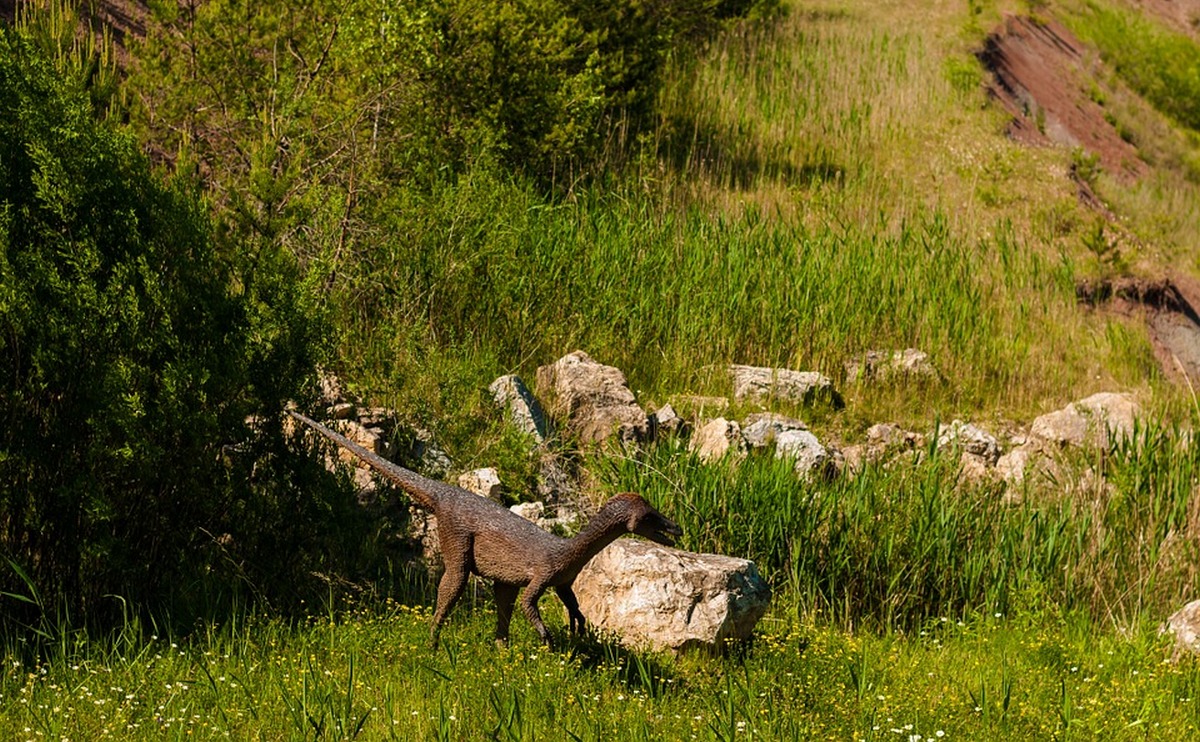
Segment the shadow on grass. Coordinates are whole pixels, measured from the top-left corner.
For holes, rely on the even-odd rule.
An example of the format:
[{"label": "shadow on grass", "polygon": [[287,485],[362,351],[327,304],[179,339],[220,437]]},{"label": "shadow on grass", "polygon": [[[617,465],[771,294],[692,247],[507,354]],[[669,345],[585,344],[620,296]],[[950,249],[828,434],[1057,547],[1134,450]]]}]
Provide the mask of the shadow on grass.
[{"label": "shadow on grass", "polygon": [[572,658],[578,660],[582,667],[591,670],[613,670],[616,679],[631,690],[638,690],[650,697],[657,698],[670,691],[680,691],[681,686],[675,673],[651,653],[638,652],[621,646],[613,640],[589,633],[582,635],[570,635],[560,641],[560,648]]}]

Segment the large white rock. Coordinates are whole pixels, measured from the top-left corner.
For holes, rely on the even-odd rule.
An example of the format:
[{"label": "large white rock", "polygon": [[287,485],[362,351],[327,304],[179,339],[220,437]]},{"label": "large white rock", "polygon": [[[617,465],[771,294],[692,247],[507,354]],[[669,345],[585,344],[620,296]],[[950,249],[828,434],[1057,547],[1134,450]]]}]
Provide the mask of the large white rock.
[{"label": "large white rock", "polygon": [[649,428],[648,416],[637,403],[632,391],[628,388],[624,374],[617,368],[598,363],[582,351],[574,351],[550,365],[539,367],[537,374],[537,387],[540,398],[548,401],[548,407],[552,416],[563,422],[568,432],[584,443],[597,443],[615,436],[624,443],[646,439]]},{"label": "large white rock", "polygon": [[545,415],[540,405],[519,376],[513,375],[506,375],[495,379],[488,388],[498,406],[505,409],[511,422],[519,429],[527,433],[539,444],[545,441],[548,431]]},{"label": "large white rock", "polygon": [[1140,417],[1142,412],[1133,395],[1124,393],[1099,393],[1072,403],[1065,408],[1042,415],[1034,421],[1030,429],[1030,436],[1038,441],[1063,446],[1092,446],[1102,448],[1107,447],[1111,441],[1132,435],[1136,419]]},{"label": "large white rock", "polygon": [[1176,640],[1175,656],[1177,658],[1189,652],[1193,654],[1200,654],[1200,600],[1196,600],[1187,604],[1168,619],[1163,631],[1174,635]]},{"label": "large white rock", "polygon": [[811,402],[818,398],[824,398],[839,406],[841,401],[830,378],[816,372],[803,372],[786,369],[740,365],[730,365],[730,370],[733,382],[733,393],[736,400],[762,401],[770,398],[774,398],[796,403]]},{"label": "large white rock", "polygon": [[720,648],[727,642],[749,639],[755,625],[769,607],[771,594],[753,562],[735,557],[687,552],[633,539],[618,539],[589,562],[576,578],[574,589],[581,611],[592,627],[615,635],[622,644],[635,648],[669,649]]}]

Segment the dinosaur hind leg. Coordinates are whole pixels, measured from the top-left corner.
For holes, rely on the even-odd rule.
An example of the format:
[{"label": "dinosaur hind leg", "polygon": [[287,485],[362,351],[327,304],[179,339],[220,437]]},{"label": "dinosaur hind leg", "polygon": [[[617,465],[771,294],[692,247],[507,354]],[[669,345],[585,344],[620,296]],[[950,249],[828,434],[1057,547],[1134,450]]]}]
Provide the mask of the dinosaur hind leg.
[{"label": "dinosaur hind leg", "polygon": [[497,622],[495,639],[497,646],[503,646],[508,643],[509,629],[514,607],[519,591],[518,586],[495,581],[493,586],[497,613]]},{"label": "dinosaur hind leg", "polygon": [[446,540],[442,541],[445,571],[439,583],[437,602],[431,628],[431,645],[437,648],[441,626],[463,593],[470,573],[468,556],[470,552],[470,539],[464,545],[454,549],[447,549]]}]

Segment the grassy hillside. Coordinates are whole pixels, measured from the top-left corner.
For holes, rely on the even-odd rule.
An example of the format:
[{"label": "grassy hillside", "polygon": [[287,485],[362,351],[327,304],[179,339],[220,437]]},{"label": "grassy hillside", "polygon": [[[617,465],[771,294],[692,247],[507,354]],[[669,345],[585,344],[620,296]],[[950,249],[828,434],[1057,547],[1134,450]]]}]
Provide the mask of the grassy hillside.
[{"label": "grassy hillside", "polygon": [[[589,497],[635,488],[684,525],[683,548],[751,557],[774,587],[774,604],[755,642],[722,658],[631,653],[591,639],[544,652],[519,620],[511,651],[491,649],[491,601],[473,592],[452,618],[443,650],[424,647],[429,585],[385,547],[393,524],[328,513],[341,541],[360,546],[287,566],[299,586],[288,613],[262,589],[277,565],[206,545],[207,621],[182,626],[168,608],[133,606],[104,631],[83,630],[18,568],[1,598],[37,620],[5,628],[0,737],[104,737],[732,739],[1194,738],[1200,664],[1174,661],[1160,621],[1196,594],[1200,530],[1194,390],[1160,368],[1142,311],[1083,307],[1075,290],[1086,279],[1200,279],[1200,125],[1196,112],[1197,35],[1125,0],[875,2],[787,0],[778,7],[730,2],[708,16],[629,15],[625,35],[597,31],[612,19],[560,1],[496,3],[496,13],[452,0],[422,6],[391,0],[238,5],[215,0],[190,12],[145,5],[146,35],[127,40],[128,65],[117,75],[108,57],[85,48],[57,56],[60,70],[79,72],[96,117],[135,135],[157,165],[204,196],[214,253],[231,268],[230,293],[267,318],[276,310],[262,284],[299,294],[306,326],[327,328],[329,341],[303,345],[363,398],[431,431],[460,470],[496,465],[524,500],[536,457],[504,424],[485,387],[504,372],[523,376],[577,348],[624,371],[643,406],[730,392],[721,366],[738,362],[826,372],[841,388],[846,408],[791,407],[824,441],[851,444],[885,420],[927,433],[954,417],[979,422],[1007,443],[1038,415],[1100,390],[1135,391],[1152,417],[1128,443],[1066,454],[1043,484],[1018,491],[961,476],[957,461],[933,448],[851,479],[799,481],[789,464],[766,456],[704,464],[673,438],[635,452],[579,453]],[[1082,39],[1085,95],[1147,165],[1138,179],[1106,171],[1080,147],[1014,142],[977,53],[1011,13],[1060,21]],[[924,349],[942,376],[905,385],[846,381],[843,366],[868,350]],[[294,338],[265,324],[253,337],[257,374]],[[246,481],[272,477],[303,493],[310,473],[245,465]],[[344,482],[325,478],[310,504],[351,496]],[[46,11],[47,47],[71,46],[58,16]]]}]

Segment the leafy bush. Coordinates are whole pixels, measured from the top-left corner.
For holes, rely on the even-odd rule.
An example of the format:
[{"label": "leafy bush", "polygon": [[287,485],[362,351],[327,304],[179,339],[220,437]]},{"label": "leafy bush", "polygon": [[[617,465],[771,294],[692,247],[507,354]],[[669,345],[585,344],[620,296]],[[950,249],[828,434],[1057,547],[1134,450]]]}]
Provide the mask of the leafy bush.
[{"label": "leafy bush", "polygon": [[[306,457],[287,451],[277,420],[284,399],[299,395],[320,351],[322,323],[308,304],[293,261],[278,250],[220,256],[202,202],[184,181],[165,183],[153,175],[135,140],[95,121],[86,91],[60,77],[27,37],[0,27],[0,418],[0,548],[16,569],[0,578],[0,591],[30,597],[54,598],[75,617],[103,617],[116,595],[160,607],[174,597],[204,604],[209,586],[228,596],[231,577],[250,582],[266,598],[294,584],[293,577],[311,567],[306,554],[332,552],[327,532],[336,508],[325,501]],[[248,415],[264,416],[260,431],[246,425]]]}]

